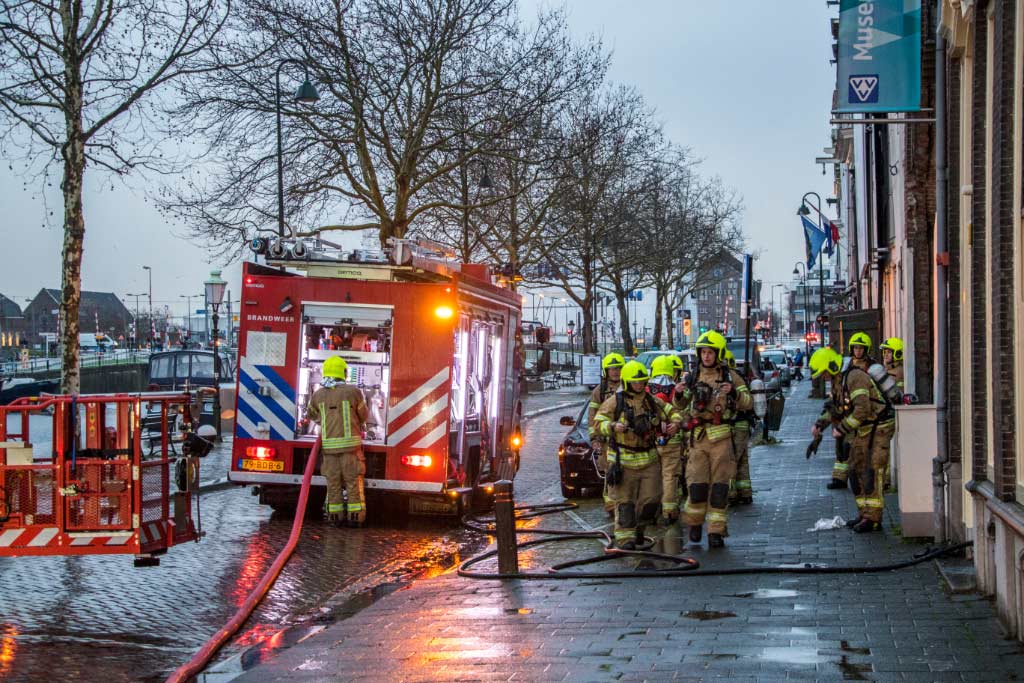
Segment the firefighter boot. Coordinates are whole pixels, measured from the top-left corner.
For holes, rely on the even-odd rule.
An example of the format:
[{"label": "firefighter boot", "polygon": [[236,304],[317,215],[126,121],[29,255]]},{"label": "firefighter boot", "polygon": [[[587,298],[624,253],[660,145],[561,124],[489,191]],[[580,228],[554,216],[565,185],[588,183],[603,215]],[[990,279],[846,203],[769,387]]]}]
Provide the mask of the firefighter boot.
[{"label": "firefighter boot", "polygon": [[725,546],[724,538],[722,534],[712,533],[708,533],[708,542],[709,548],[721,548]]},{"label": "firefighter boot", "polygon": [[702,540],[702,532],[703,528],[702,525],[689,525],[689,540],[693,543],[700,543]]},{"label": "firefighter boot", "polygon": [[832,478],[831,482],[825,487],[830,490],[847,489],[847,482],[840,480],[836,478]]}]

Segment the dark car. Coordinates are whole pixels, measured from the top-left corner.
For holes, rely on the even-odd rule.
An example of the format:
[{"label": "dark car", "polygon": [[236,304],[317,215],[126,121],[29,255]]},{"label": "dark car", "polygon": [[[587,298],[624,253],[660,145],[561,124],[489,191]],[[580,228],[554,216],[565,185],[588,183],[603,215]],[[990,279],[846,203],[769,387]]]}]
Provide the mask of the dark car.
[{"label": "dark car", "polygon": [[604,482],[603,474],[598,470],[595,453],[588,434],[588,404],[584,404],[577,417],[565,416],[561,417],[561,424],[572,428],[559,446],[559,462],[562,494],[567,498],[589,495],[598,495],[603,488]]},{"label": "dark car", "polygon": [[[230,381],[234,375],[233,365],[229,356],[221,352],[220,382],[216,382],[213,350],[186,350],[179,350],[155,353],[150,356],[148,371],[148,390],[153,391],[189,391],[204,387],[215,388],[221,383]],[[161,431],[161,418],[155,402],[143,417],[143,431],[150,440],[150,449],[155,448],[155,442]],[[214,403],[212,395],[202,397],[199,424],[217,427],[214,412]],[[180,428],[180,417],[175,416],[174,423],[171,427],[173,451],[173,440],[179,440],[182,435]]]}]

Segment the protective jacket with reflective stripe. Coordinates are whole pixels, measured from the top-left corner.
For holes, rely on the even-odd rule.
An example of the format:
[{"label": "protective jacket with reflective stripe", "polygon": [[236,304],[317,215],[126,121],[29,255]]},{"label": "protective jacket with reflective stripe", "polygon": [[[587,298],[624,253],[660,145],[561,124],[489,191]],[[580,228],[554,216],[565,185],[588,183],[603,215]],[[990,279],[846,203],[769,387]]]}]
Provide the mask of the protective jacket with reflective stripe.
[{"label": "protective jacket with reflective stripe", "polygon": [[884,399],[872,378],[864,370],[854,367],[847,371],[842,381],[842,389],[845,413],[839,427],[844,433],[855,433],[862,436],[869,434],[876,427],[875,422],[886,406]]},{"label": "protective jacket with reflective stripe", "polygon": [[324,387],[317,390],[311,398],[307,410],[307,418],[320,424],[322,436],[322,447],[325,452],[353,450],[361,445],[363,427],[368,414],[368,409],[361,391],[353,386],[339,383],[330,388]]},{"label": "protective jacket with reflective stripe", "polygon": [[[609,460],[617,449],[620,463],[625,467],[643,467],[657,460],[657,449],[630,428],[621,434],[614,431],[615,421],[625,423],[625,414],[616,415],[618,404],[618,394],[613,394],[602,403],[595,417],[594,431],[615,444],[609,452]],[[678,425],[682,420],[682,416],[674,407],[655,396],[644,393],[621,392],[624,406],[630,408],[635,418],[646,414],[654,423],[665,422],[673,422]]]}]

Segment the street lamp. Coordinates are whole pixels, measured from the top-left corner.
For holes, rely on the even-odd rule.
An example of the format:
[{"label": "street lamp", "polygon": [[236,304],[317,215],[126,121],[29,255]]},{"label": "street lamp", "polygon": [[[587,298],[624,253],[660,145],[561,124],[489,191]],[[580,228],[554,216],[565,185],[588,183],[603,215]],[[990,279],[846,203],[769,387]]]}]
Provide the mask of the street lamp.
[{"label": "street lamp", "polygon": [[204,282],[206,298],[212,309],[212,318],[215,388],[213,409],[218,441],[221,437],[220,392],[220,364],[218,324],[219,320],[218,310],[223,298],[227,283],[222,279],[220,270],[213,270],[210,275],[210,279]]},{"label": "street lamp", "polygon": [[808,310],[807,287],[807,273],[806,264],[799,260],[794,266],[793,275],[796,276],[801,275],[801,268],[802,270],[803,302],[803,330],[805,342],[805,355],[810,356],[808,333]]},{"label": "street lamp", "polygon": [[304,73],[304,81],[293,96],[293,101],[300,104],[312,104],[319,100],[319,94],[309,79],[308,66],[302,61],[291,59],[283,59],[278,64],[275,75],[276,126],[277,136],[278,206],[278,237],[284,237],[283,157],[282,146],[282,116],[280,78],[283,66],[290,63],[302,66]]}]

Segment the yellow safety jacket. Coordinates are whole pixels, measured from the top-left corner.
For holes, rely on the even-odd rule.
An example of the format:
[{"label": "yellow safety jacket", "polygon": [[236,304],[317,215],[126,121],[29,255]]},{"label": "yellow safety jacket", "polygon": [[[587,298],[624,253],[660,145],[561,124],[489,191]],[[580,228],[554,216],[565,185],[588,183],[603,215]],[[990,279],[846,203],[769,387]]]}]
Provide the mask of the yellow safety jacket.
[{"label": "yellow safety jacket", "polygon": [[889,426],[891,419],[879,420],[885,416],[888,405],[876,384],[866,372],[857,367],[852,367],[842,376],[841,387],[843,417],[838,426],[839,430],[846,434],[855,434],[859,436],[869,436],[876,428]]},{"label": "yellow safety jacket", "polygon": [[[689,406],[688,411],[690,418],[695,418],[698,424],[691,432],[691,439],[698,440],[706,437],[712,442],[732,437],[733,429],[732,422],[738,413],[753,409],[753,400],[748,387],[737,371],[716,365],[710,368],[701,365],[694,376],[688,382],[685,394]],[[701,383],[708,385],[711,389],[713,395],[705,406],[697,405],[697,385]],[[719,386],[727,381],[732,384],[734,393],[727,395],[718,391]]]},{"label": "yellow safety jacket", "polygon": [[322,437],[322,448],[324,452],[332,452],[353,450],[361,446],[363,426],[368,415],[368,409],[361,390],[356,387],[339,382],[331,388],[321,387],[311,397],[305,417],[320,424]]}]

